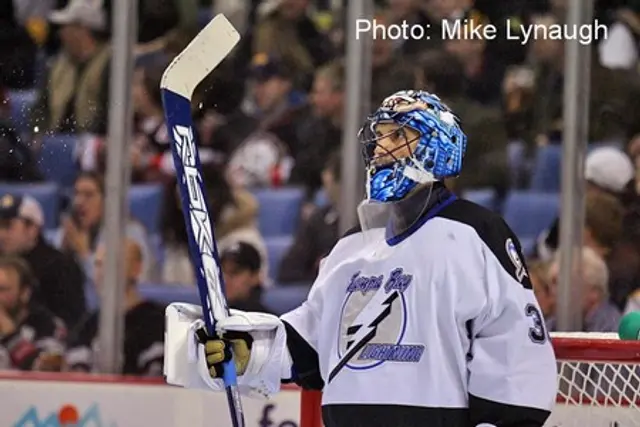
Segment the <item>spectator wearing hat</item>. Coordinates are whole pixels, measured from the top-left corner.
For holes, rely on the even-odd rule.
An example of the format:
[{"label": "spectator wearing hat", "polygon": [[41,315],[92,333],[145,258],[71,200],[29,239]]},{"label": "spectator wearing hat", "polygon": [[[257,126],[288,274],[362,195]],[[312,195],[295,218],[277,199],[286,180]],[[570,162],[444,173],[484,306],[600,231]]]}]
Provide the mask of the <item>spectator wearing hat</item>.
[{"label": "spectator wearing hat", "polygon": [[[623,310],[631,293],[637,288],[640,275],[640,252],[633,233],[625,229],[625,219],[629,214],[629,207],[624,203],[635,174],[632,162],[624,152],[612,147],[603,147],[593,150],[588,154],[585,164],[585,178],[587,182],[585,206],[585,222],[583,236],[585,245],[596,251],[606,262],[609,273],[608,295],[618,309]],[[545,260],[552,258],[559,247],[559,219],[556,219],[551,228],[542,234],[538,241],[537,250],[538,257]]]},{"label": "spectator wearing hat", "polygon": [[261,302],[262,290],[261,273],[260,275],[262,261],[260,254],[256,248],[250,244],[245,242],[237,242],[222,251],[220,258],[221,266],[225,283],[225,290],[228,303],[231,308],[246,311],[270,312]]},{"label": "spectator wearing hat", "polygon": [[71,258],[67,256],[49,244],[43,236],[44,215],[40,204],[30,196],[16,196],[7,194],[0,198],[0,253],[19,257],[28,263],[37,281],[33,287],[33,295],[32,300],[41,304],[63,320],[68,327],[73,327],[85,312],[84,274],[80,266]]},{"label": "spectator wearing hat", "polygon": [[626,0],[624,7],[614,12],[614,21],[609,28],[609,33],[607,38],[603,40],[598,46],[598,51],[600,63],[606,68],[636,71],[638,66],[640,55],[640,1],[636,0]]},{"label": "spectator wearing hat", "polygon": [[[601,147],[590,152],[586,158],[584,174],[587,185],[587,198],[590,194],[601,193],[608,194],[620,200],[624,197],[635,174],[632,162],[624,152],[612,147]],[[538,240],[537,251],[537,257],[548,261],[559,246],[559,218],[557,218],[549,229],[542,233]]]},{"label": "spectator wearing hat", "polygon": [[[226,123],[213,133],[211,147],[223,153],[229,161],[229,176],[235,185],[246,186],[268,186],[281,184],[288,181],[291,159],[297,153],[300,145],[296,131],[297,124],[303,113],[305,104],[303,95],[297,91],[293,68],[286,60],[262,53],[254,56],[249,72],[250,95],[243,105],[241,110],[228,116]],[[277,180],[272,175],[273,171],[278,171]]]},{"label": "spectator wearing hat", "polygon": [[109,67],[111,51],[106,34],[108,29],[106,12],[101,1],[71,0],[65,8],[52,11],[48,18],[51,23],[61,26],[59,33],[62,45],[62,50],[53,63],[46,79],[45,87],[41,91],[39,99],[32,113],[32,131],[37,132],[81,133],[86,132],[106,136],[107,129],[108,107]]},{"label": "spectator wearing hat", "polygon": [[286,145],[289,150],[294,156],[297,148],[294,124],[305,101],[304,96],[298,89],[299,85],[296,80],[293,66],[284,59],[262,53],[255,55],[252,61],[249,77],[251,88],[251,95],[252,107],[247,108],[248,115],[258,120],[257,126],[258,130],[271,132]]}]

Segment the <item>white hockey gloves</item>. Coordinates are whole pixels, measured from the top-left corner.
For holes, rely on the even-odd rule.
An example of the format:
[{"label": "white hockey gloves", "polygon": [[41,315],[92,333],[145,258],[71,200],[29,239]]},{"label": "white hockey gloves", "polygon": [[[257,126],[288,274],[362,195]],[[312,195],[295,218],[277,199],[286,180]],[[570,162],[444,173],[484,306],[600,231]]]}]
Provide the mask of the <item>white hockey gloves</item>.
[{"label": "white hockey gloves", "polygon": [[165,358],[164,363],[166,380],[170,384],[191,388],[206,388],[218,391],[224,391],[224,384],[220,378],[223,372],[222,363],[229,360],[233,351],[238,377],[238,384],[241,394],[252,397],[267,398],[280,390],[281,379],[288,379],[291,375],[291,359],[286,344],[286,335],[283,323],[275,316],[263,313],[244,312],[231,309],[231,316],[217,324],[217,337],[208,337],[203,324],[201,306],[181,303],[172,303],[166,308]]}]

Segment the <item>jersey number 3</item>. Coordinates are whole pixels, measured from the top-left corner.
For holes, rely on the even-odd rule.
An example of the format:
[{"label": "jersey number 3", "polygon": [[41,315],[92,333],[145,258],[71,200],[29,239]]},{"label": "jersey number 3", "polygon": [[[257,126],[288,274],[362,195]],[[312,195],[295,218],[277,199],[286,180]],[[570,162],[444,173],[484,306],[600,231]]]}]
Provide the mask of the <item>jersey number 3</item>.
[{"label": "jersey number 3", "polygon": [[533,322],[533,326],[529,330],[529,337],[534,343],[543,344],[547,341],[547,333],[542,316],[539,309],[533,304],[528,304],[525,308],[525,312],[527,316],[532,318]]}]

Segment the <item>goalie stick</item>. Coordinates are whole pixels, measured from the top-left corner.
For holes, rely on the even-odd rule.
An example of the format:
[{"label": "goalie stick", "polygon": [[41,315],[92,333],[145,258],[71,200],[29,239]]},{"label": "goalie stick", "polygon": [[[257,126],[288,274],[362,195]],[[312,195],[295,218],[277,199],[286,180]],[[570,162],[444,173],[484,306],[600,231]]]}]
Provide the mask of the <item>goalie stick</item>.
[{"label": "goalie stick", "polygon": [[[210,336],[214,336],[216,322],[229,315],[211,217],[209,215],[191,114],[191,99],[194,91],[201,82],[230,52],[240,40],[239,34],[231,24],[222,14],[218,14],[209,23],[171,63],[164,72],[161,82],[161,91],[167,125],[173,140],[172,150],[188,237],[190,255],[193,264],[207,332]],[[233,427],[245,427],[245,422],[237,382],[237,375],[233,359],[224,364],[223,378]]]}]

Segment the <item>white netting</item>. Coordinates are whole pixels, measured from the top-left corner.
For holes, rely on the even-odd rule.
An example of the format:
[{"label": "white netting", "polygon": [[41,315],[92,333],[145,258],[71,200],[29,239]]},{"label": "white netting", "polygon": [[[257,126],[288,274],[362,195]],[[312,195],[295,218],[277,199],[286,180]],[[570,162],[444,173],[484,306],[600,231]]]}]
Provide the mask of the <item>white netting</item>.
[{"label": "white netting", "polygon": [[545,427],[640,427],[640,341],[622,341],[614,334],[570,333],[572,334],[552,334],[558,362],[558,403]]}]

